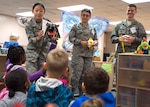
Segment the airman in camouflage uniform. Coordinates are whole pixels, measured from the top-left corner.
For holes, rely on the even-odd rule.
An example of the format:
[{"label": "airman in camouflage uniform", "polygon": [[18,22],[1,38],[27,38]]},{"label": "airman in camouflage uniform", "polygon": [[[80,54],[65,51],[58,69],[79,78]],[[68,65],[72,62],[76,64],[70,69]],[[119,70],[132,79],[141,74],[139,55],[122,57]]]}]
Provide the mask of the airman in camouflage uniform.
[{"label": "airman in camouflage uniform", "polygon": [[146,33],[142,24],[135,20],[132,20],[130,24],[128,26],[128,24],[127,20],[123,20],[121,23],[116,26],[111,35],[112,44],[113,43],[118,43],[117,51],[115,52],[120,53],[124,52],[122,50],[121,41],[120,43],[119,38],[122,34],[122,36],[127,35],[134,37],[136,39],[131,43],[124,43],[125,52],[132,52],[136,51],[136,50],[138,46],[139,44],[140,46],[141,40],[144,38],[142,37],[146,37]]},{"label": "airman in camouflage uniform", "polygon": [[45,62],[46,56],[48,52],[49,46],[49,41],[43,37],[44,33],[42,29],[42,21],[43,17],[42,17],[45,12],[45,8],[42,3],[37,3],[35,4],[34,5],[32,11],[34,14],[34,18],[31,19],[27,24],[25,28],[26,33],[28,38],[28,43],[26,53],[26,65],[27,71],[34,72],[38,70],[42,67],[42,63]]},{"label": "airman in camouflage uniform", "polygon": [[138,46],[141,42],[144,36],[145,37],[146,37],[146,33],[144,28],[142,24],[136,20],[134,19],[134,15],[135,15],[137,11],[136,10],[136,5],[132,4],[129,4],[127,8],[127,19],[122,21],[121,23],[116,26],[112,32],[111,37],[111,38],[112,43],[118,43],[118,45],[115,56],[116,58],[116,62],[114,68],[115,74],[117,70],[116,71],[117,63],[117,59],[118,53],[123,53],[122,42],[124,43],[124,48],[125,52],[135,52]]},{"label": "airman in camouflage uniform", "polygon": [[41,24],[37,24],[34,19],[35,18],[32,18],[26,27],[26,32],[28,39],[28,43],[26,53],[26,67],[28,71],[33,72],[34,72],[40,69],[42,65],[43,62],[45,62],[46,56],[48,52],[49,46],[49,41],[47,40],[42,39],[39,41],[37,41],[36,37],[37,37],[39,30],[43,29],[42,28],[42,25]]},{"label": "airman in camouflage uniform", "polygon": [[91,15],[90,10],[85,9],[81,11],[81,15],[82,21],[81,23],[77,24],[74,25],[69,33],[69,40],[72,44],[73,42],[73,50],[72,54],[73,54],[71,62],[72,71],[71,82],[71,84],[74,92],[78,87],[80,94],[82,93],[81,90],[82,75],[85,71],[88,68],[92,66],[92,62],[93,50],[89,49],[87,45],[87,42],[89,38],[91,38],[95,41],[95,45],[97,45],[97,37],[96,30],[88,24],[88,20],[89,20]]}]

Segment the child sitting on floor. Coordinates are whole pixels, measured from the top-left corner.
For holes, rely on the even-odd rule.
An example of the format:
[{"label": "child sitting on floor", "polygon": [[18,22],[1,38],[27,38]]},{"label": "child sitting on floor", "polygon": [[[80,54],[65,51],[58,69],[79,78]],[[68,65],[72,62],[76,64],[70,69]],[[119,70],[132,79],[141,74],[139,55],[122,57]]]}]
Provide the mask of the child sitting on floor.
[{"label": "child sitting on floor", "polygon": [[115,99],[112,93],[110,92],[105,92],[108,90],[109,82],[109,77],[107,73],[104,69],[96,67],[92,67],[88,69],[87,72],[85,72],[83,79],[82,87],[83,91],[84,93],[85,91],[85,95],[81,96],[74,101],[74,102],[70,104],[70,107],[79,107],[87,100],[93,99],[95,97],[97,98],[101,98],[102,99],[104,103],[104,107],[115,107]]},{"label": "child sitting on floor", "polygon": [[47,104],[52,103],[56,104],[60,107],[68,107],[69,103],[72,101],[73,97],[73,95],[71,89],[67,86],[66,86],[60,81],[60,77],[65,73],[67,72],[68,68],[68,56],[65,50],[57,48],[50,51],[47,56],[46,62],[46,66],[47,70],[46,72],[47,74],[45,78],[44,77],[40,77],[36,82],[37,83],[32,84],[28,91],[27,100],[27,107],[43,107]]},{"label": "child sitting on floor", "polygon": [[29,79],[27,75],[27,72],[22,69],[18,69],[14,70],[8,73],[10,74],[6,76],[5,81],[6,86],[8,89],[8,96],[1,100],[0,101],[0,107],[17,107],[17,105],[20,105],[22,107],[26,107],[26,92],[30,85],[30,83]]},{"label": "child sitting on floor", "polygon": [[[43,76],[46,70],[42,67],[40,70],[31,74],[28,73],[28,70],[27,72],[24,66],[21,65],[24,64],[26,60],[25,50],[24,50],[22,46],[11,46],[8,51],[7,58],[8,59],[5,65],[6,65],[6,71],[4,76],[4,80],[5,78],[11,71],[20,68],[18,69],[22,69],[26,71],[27,73],[30,81],[32,82],[36,80],[41,76]],[[8,92],[7,88],[4,88],[0,93],[0,99],[3,99],[6,95],[7,97]]]}]

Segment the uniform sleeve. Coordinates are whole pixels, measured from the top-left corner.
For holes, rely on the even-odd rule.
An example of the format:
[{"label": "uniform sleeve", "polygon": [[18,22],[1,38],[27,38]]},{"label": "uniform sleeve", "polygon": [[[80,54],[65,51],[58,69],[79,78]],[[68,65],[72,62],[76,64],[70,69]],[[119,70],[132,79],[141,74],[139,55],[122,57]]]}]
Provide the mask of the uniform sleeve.
[{"label": "uniform sleeve", "polygon": [[119,39],[118,30],[119,25],[117,25],[112,32],[111,37],[112,44],[113,43],[119,43]]},{"label": "uniform sleeve", "polygon": [[141,43],[141,42],[144,36],[145,37],[147,38],[147,36],[144,28],[142,24],[140,23],[136,26],[138,26],[138,35],[135,35],[136,39],[135,38],[135,43]]},{"label": "uniform sleeve", "polygon": [[32,25],[29,23],[28,23],[25,28],[25,31],[27,35],[28,41],[31,43],[36,43],[37,41],[36,36],[34,34],[34,30],[33,32]]},{"label": "uniform sleeve", "polygon": [[74,44],[76,45],[80,44],[80,42],[81,40],[76,37],[76,26],[78,25],[74,25],[69,33],[69,41]]}]

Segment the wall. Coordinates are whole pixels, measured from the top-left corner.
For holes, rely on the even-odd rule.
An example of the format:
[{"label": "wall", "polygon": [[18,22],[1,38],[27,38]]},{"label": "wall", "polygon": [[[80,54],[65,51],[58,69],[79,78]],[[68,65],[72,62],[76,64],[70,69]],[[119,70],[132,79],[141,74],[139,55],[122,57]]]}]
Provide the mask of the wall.
[{"label": "wall", "polygon": [[[6,42],[4,41],[9,41],[9,38],[11,34],[11,32],[14,32],[18,34],[19,35],[19,39],[18,41],[20,45],[26,46],[28,42],[28,40],[25,32],[25,28],[18,23],[17,18],[5,15],[0,14],[0,44]],[[58,29],[61,36],[63,35],[62,24],[61,22],[59,22],[55,23],[60,25]]]},{"label": "wall", "polygon": [[147,41],[150,41],[150,34],[148,34],[147,37]]},{"label": "wall", "polygon": [[98,39],[98,44],[99,42],[98,47],[98,48],[100,52],[100,56],[101,62],[102,60],[104,56],[103,57],[104,50],[103,46],[104,48],[104,36],[106,35],[102,34]]},{"label": "wall", "polygon": [[20,45],[26,46],[28,42],[27,37],[25,33],[24,27],[23,27],[17,23],[17,19],[14,17],[9,16],[0,14],[0,43],[4,43],[5,41],[9,41],[9,38],[11,34],[11,32],[14,32],[18,34],[20,38],[19,39],[18,41]]},{"label": "wall", "polygon": [[104,53],[111,53],[115,51],[116,45],[117,44],[112,44],[110,37],[111,37],[111,32],[105,32],[104,41]]}]

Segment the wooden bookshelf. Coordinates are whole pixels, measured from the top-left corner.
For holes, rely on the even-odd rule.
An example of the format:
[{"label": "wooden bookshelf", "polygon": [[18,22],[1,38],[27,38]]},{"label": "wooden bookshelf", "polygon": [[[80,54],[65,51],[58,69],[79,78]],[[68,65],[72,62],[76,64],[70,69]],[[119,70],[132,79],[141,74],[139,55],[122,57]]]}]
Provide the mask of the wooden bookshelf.
[{"label": "wooden bookshelf", "polygon": [[142,55],[136,54],[121,53],[118,57],[117,75],[117,107],[150,107],[150,70],[150,55]]}]

